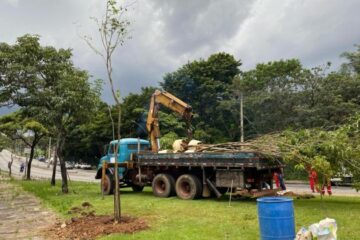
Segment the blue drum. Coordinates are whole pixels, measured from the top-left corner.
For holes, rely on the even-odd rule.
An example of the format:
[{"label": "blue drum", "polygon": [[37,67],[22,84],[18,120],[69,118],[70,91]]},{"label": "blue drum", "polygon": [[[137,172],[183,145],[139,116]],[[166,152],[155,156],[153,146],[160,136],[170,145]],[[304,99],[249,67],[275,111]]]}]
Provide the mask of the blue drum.
[{"label": "blue drum", "polygon": [[258,216],[261,238],[263,240],[294,240],[295,236],[295,224],[294,217],[293,200],[288,198],[280,197],[265,197],[257,199]]}]

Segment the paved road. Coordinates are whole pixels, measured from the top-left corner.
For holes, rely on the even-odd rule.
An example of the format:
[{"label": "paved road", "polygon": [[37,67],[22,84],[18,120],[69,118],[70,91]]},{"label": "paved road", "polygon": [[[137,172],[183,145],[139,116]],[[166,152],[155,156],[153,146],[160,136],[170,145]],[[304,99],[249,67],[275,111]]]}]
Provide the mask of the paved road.
[{"label": "paved road", "polygon": [[[48,169],[47,163],[41,162],[36,159],[34,159],[32,163],[31,174],[31,178],[44,179],[50,179],[52,175],[52,165]],[[94,179],[95,174],[95,170],[88,170],[72,169],[68,171],[70,179],[71,180],[89,182],[98,182],[98,180]],[[7,150],[3,150],[0,154],[0,167],[1,171],[8,171],[8,163],[11,158],[11,153]],[[12,175],[20,177],[25,173],[20,173],[20,165],[23,161],[25,164],[25,158],[21,157],[15,157],[12,167]],[[61,179],[60,168],[57,166],[56,179]]]},{"label": "paved road", "polygon": [[[358,192],[350,187],[342,186],[333,186],[332,188],[332,192],[334,196],[355,196],[360,197],[360,192]],[[308,184],[302,184],[296,183],[298,184],[288,184],[286,185],[287,189],[298,193],[312,193],[310,188]]]}]

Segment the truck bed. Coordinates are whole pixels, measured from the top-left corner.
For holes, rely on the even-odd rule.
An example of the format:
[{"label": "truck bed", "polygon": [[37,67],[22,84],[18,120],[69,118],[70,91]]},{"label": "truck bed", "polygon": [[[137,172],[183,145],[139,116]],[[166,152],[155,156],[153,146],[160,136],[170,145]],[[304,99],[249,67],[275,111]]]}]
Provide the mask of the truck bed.
[{"label": "truck bed", "polygon": [[134,160],[136,164],[140,167],[151,166],[165,166],[188,167],[208,167],[231,168],[241,168],[250,167],[258,169],[266,169],[279,167],[279,165],[282,165],[279,159],[262,156],[255,152],[245,152],[223,153],[202,152],[188,153],[155,153],[148,152],[144,153],[140,153],[135,155]]}]

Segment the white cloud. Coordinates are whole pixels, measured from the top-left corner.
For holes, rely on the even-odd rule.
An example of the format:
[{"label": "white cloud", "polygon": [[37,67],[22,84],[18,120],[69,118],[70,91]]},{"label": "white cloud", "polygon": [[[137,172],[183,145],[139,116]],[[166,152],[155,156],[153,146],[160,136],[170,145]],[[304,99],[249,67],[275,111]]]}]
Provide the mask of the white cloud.
[{"label": "white cloud", "polygon": [[9,3],[7,4],[9,4],[15,7],[18,6],[19,0],[6,0],[4,1]]},{"label": "white cloud", "polygon": [[360,22],[360,15],[356,13],[360,8],[360,1],[328,1],[324,0],[312,1],[301,1],[293,0],[291,1],[257,1],[252,7],[250,16],[240,28],[236,35],[227,45],[227,50],[232,51],[239,57],[243,59],[246,67],[253,67],[257,62],[274,60],[282,58],[300,58],[305,65],[312,66],[320,64],[330,60],[337,63],[339,54],[346,50],[352,49],[353,44],[359,43],[360,36],[360,32],[357,26]]}]

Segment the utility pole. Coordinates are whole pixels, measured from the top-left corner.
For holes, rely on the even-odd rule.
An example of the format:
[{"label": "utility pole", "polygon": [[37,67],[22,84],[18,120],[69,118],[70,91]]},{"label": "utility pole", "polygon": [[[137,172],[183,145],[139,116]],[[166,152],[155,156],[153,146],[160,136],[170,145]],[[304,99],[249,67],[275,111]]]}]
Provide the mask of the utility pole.
[{"label": "utility pole", "polygon": [[244,142],[244,132],[243,115],[243,95],[241,91],[239,91],[240,108],[240,142]]}]

